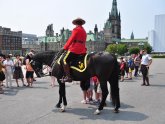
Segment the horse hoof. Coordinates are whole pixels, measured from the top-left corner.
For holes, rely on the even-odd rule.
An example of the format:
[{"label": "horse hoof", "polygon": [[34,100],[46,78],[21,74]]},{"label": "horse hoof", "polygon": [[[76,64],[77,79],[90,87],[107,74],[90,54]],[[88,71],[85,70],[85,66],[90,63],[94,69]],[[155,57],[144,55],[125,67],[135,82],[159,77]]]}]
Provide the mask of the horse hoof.
[{"label": "horse hoof", "polygon": [[61,112],[65,112],[65,110],[66,106],[62,106],[60,109]]},{"label": "horse hoof", "polygon": [[99,115],[101,112],[101,111],[97,109],[94,113],[95,115]]},{"label": "horse hoof", "polygon": [[60,112],[65,112],[65,109],[60,109]]},{"label": "horse hoof", "polygon": [[113,112],[115,113],[119,113],[119,110],[118,109],[114,109]]}]

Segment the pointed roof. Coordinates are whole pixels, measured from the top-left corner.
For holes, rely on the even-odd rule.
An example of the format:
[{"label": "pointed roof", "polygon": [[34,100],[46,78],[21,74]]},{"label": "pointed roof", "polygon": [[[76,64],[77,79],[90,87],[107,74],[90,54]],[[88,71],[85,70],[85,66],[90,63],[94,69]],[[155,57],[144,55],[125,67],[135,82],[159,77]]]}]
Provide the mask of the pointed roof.
[{"label": "pointed roof", "polygon": [[120,18],[120,12],[119,10],[118,19],[118,20],[122,20]]},{"label": "pointed roof", "polygon": [[134,35],[133,30],[130,37],[131,41],[132,40],[134,39]]},{"label": "pointed roof", "polygon": [[113,0],[111,12],[111,16],[117,17],[118,15],[117,2],[116,0]]},{"label": "pointed roof", "polygon": [[97,33],[98,31],[97,23],[96,25],[95,23],[94,33]]}]

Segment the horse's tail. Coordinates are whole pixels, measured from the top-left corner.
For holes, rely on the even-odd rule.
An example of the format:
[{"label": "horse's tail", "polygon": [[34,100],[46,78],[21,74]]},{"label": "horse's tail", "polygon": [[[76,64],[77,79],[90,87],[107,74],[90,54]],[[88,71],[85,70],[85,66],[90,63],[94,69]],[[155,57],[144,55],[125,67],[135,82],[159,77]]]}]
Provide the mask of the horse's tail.
[{"label": "horse's tail", "polygon": [[120,107],[120,103],[119,90],[119,64],[117,60],[116,56],[112,55],[114,56],[114,67],[112,71],[112,73],[109,80],[110,84],[111,94],[112,103],[115,107],[116,108],[118,109]]}]

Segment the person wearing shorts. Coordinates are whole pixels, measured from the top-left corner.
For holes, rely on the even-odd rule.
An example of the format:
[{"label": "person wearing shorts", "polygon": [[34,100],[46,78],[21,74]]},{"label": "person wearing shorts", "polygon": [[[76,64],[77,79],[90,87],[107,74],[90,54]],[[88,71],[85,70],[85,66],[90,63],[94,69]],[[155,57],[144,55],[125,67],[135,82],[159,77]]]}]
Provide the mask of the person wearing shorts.
[{"label": "person wearing shorts", "polygon": [[33,77],[34,71],[31,65],[30,66],[30,62],[29,59],[26,59],[26,78],[28,85],[26,86],[31,87],[32,87],[33,81]]},{"label": "person wearing shorts", "polygon": [[89,97],[88,90],[90,87],[90,79],[86,81],[82,81],[80,82],[80,86],[83,92],[83,101],[82,99],[81,103],[86,104],[89,102]]}]

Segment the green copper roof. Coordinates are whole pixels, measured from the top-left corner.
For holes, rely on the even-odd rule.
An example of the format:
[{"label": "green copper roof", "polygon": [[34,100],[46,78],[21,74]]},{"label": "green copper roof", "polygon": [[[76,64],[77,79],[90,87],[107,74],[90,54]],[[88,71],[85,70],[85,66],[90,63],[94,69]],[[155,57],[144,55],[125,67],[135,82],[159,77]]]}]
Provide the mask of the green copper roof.
[{"label": "green copper roof", "polygon": [[43,37],[38,37],[39,42],[57,42],[61,40],[61,36],[56,37],[56,36],[51,37],[45,36]]},{"label": "green copper roof", "polygon": [[63,31],[63,33],[57,36],[50,37],[52,36],[46,36],[38,37],[39,42],[57,42],[63,40],[61,41],[66,41],[69,37],[71,35],[71,31],[68,30],[70,29],[67,29]]},{"label": "green copper roof", "polygon": [[117,1],[115,0],[113,0],[111,12],[111,16],[117,17],[118,15],[117,5]]},{"label": "green copper roof", "polygon": [[96,41],[96,37],[95,34],[87,34],[87,40],[86,38],[87,43],[89,41]]},{"label": "green copper roof", "polygon": [[108,19],[104,25],[104,29],[107,29],[111,28],[111,23]]},{"label": "green copper roof", "polygon": [[148,42],[148,39],[121,39],[121,42],[125,43],[126,42]]}]

